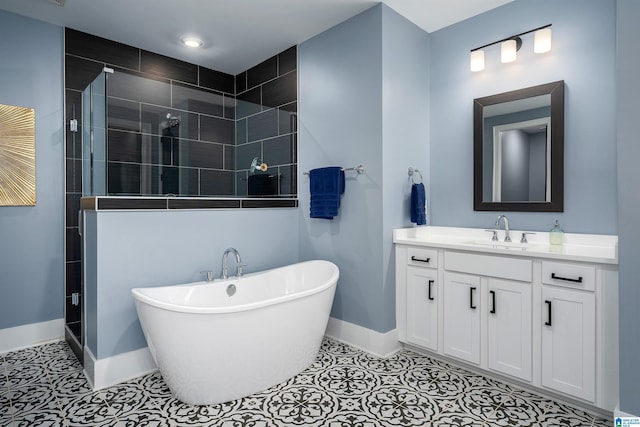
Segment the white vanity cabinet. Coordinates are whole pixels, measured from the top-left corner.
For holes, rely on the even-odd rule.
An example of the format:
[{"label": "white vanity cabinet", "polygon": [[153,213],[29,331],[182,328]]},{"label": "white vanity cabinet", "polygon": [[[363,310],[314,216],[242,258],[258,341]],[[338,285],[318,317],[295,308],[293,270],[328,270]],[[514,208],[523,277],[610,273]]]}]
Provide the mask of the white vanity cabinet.
[{"label": "white vanity cabinet", "polygon": [[589,401],[594,401],[596,396],[596,323],[595,266],[571,263],[542,262],[542,340],[541,344],[542,356],[542,386],[573,395]]},{"label": "white vanity cabinet", "polygon": [[525,283],[491,278],[488,283],[487,344],[487,363],[489,369],[527,381],[531,381],[532,377],[532,287],[530,283]]},{"label": "white vanity cabinet", "polygon": [[[396,259],[396,321],[399,340],[409,346],[427,351],[449,360],[535,388],[544,393],[560,396],[589,407],[612,411],[618,400],[617,275],[617,257],[604,257],[592,247],[578,248],[569,247],[542,249],[527,249],[514,245],[519,250],[484,248],[471,246],[476,240],[468,237],[460,243],[451,243],[438,236],[431,241],[413,236],[400,238],[394,235]],[[588,255],[582,257],[572,255],[571,250],[581,250]],[[617,242],[616,236],[606,236],[605,242]],[[473,238],[486,236],[481,232]]]},{"label": "white vanity cabinet", "polygon": [[544,286],[542,290],[543,308],[543,319],[541,351],[542,351],[542,386],[576,396],[589,401],[595,401],[595,352],[596,348],[595,329],[595,296],[591,294],[564,289]]},{"label": "white vanity cabinet", "polygon": [[444,254],[444,346],[443,353],[486,368],[524,380],[531,381],[531,340],[532,336],[531,321],[531,296],[532,264],[531,260],[467,253],[447,250]]},{"label": "white vanity cabinet", "polygon": [[438,306],[439,300],[437,260],[438,255],[437,251],[420,248],[411,248],[405,253],[407,254],[405,266],[406,270],[406,338],[408,342],[433,351],[438,351]]},{"label": "white vanity cabinet", "polygon": [[443,311],[444,326],[443,337],[444,344],[443,349],[444,354],[455,357],[474,364],[480,364],[480,304],[479,300],[480,284],[479,277],[469,275],[444,272]]}]

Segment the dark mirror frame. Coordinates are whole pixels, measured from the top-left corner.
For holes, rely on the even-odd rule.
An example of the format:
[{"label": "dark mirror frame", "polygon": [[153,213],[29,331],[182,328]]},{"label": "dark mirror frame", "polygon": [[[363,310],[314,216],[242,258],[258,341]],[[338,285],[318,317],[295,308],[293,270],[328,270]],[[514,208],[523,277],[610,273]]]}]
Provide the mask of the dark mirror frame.
[{"label": "dark mirror frame", "polygon": [[[475,99],[473,108],[474,122],[474,211],[510,211],[533,212],[562,212],[564,195],[564,80],[554,82]],[[483,126],[484,108],[488,106],[547,94],[551,95],[551,200],[547,202],[491,202],[483,201]]]}]

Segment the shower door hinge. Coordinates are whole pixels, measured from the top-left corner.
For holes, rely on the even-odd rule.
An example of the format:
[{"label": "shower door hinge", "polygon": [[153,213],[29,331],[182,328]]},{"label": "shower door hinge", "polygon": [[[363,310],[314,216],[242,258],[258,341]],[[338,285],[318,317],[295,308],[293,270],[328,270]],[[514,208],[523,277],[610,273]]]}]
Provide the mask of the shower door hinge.
[{"label": "shower door hinge", "polygon": [[71,119],[69,122],[70,127],[70,131],[73,132],[77,132],[78,130],[78,121],[75,119]]},{"label": "shower door hinge", "polygon": [[72,305],[77,306],[79,305],[79,293],[76,292],[71,294]]}]

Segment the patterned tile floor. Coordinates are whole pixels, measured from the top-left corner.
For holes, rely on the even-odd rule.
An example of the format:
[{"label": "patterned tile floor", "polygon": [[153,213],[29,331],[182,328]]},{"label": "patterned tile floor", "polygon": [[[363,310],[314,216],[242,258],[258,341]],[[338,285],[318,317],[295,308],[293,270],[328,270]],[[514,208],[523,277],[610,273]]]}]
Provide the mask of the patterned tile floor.
[{"label": "patterned tile floor", "polygon": [[0,426],[218,426],[241,427],[294,426],[376,427],[391,426],[592,426],[603,427],[612,424],[571,407],[406,350],[386,359],[381,359],[326,338],[316,361],[310,368],[288,381],[265,391],[239,400],[213,406],[195,406],[184,404],[174,399],[158,372],[93,393],[84,378],[80,364],[63,341],[0,355]]}]

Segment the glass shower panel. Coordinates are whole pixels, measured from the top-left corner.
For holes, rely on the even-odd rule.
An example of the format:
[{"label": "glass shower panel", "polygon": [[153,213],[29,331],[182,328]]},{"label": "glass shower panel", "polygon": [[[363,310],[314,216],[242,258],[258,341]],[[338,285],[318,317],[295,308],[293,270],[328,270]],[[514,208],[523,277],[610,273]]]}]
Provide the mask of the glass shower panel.
[{"label": "glass shower panel", "polygon": [[95,196],[106,195],[107,137],[106,127],[107,115],[106,93],[108,76],[111,71],[105,68],[85,89],[82,94],[83,116],[82,154],[83,176],[83,196]]},{"label": "glass shower panel", "polygon": [[[149,74],[119,69],[115,72],[102,72],[83,92],[83,196],[94,196],[271,197],[296,197],[297,102],[296,97],[296,80],[285,76],[253,87],[236,96],[195,84],[189,84]],[[270,102],[262,104],[263,98]]]}]

